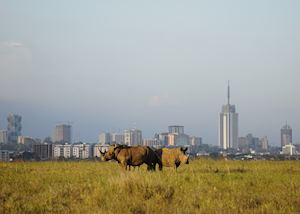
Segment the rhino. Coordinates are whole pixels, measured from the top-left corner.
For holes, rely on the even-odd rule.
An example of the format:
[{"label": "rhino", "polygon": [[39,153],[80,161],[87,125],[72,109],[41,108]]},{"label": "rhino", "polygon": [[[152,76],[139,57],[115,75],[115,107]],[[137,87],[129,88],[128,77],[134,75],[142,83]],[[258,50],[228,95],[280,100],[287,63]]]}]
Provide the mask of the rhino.
[{"label": "rhino", "polygon": [[164,167],[174,167],[177,171],[177,169],[180,165],[181,164],[189,164],[189,156],[186,154],[187,148],[180,147],[178,148],[164,148],[156,150],[156,152],[161,160]]},{"label": "rhino", "polygon": [[145,163],[148,167],[146,168],[149,170],[155,170],[157,163],[159,166],[159,170],[162,170],[162,163],[160,159],[155,151],[149,147],[145,146],[133,146],[133,147],[125,145],[114,144],[109,146],[108,151],[104,152],[100,152],[102,156],[101,159],[102,161],[115,160],[120,164],[122,168],[130,170],[130,166],[139,166]]}]

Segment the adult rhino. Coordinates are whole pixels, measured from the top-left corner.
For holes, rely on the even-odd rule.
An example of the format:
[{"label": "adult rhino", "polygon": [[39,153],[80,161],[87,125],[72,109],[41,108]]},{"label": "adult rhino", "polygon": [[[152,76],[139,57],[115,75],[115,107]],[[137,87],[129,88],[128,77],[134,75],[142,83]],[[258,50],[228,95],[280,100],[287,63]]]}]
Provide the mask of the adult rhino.
[{"label": "adult rhino", "polygon": [[187,148],[183,148],[181,147],[179,148],[164,148],[156,150],[156,152],[158,155],[162,162],[163,166],[168,167],[174,167],[176,170],[180,165],[181,164],[189,164],[189,156],[186,154]]},{"label": "adult rhino", "polygon": [[145,163],[148,167],[146,168],[149,170],[155,170],[157,163],[159,166],[159,170],[162,170],[162,163],[158,156],[156,152],[149,147],[143,146],[138,146],[130,147],[132,146],[120,145],[117,144],[109,146],[108,151],[104,152],[100,152],[102,156],[101,160],[104,161],[112,160],[116,160],[125,170],[129,169],[130,171],[130,166],[139,166]]}]

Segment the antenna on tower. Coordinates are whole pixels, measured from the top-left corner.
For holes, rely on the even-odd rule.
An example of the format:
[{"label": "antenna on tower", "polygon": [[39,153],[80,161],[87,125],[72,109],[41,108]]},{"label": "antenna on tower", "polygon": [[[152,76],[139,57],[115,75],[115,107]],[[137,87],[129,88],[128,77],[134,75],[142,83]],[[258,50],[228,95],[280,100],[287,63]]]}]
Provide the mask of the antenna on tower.
[{"label": "antenna on tower", "polygon": [[228,105],[230,104],[230,82],[228,79],[228,89],[227,93]]}]

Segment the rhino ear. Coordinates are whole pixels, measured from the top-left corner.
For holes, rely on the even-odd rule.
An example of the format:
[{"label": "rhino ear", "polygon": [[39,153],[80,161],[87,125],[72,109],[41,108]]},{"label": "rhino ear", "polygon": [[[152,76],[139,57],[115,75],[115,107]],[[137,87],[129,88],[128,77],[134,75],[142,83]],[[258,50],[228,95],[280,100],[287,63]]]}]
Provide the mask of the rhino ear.
[{"label": "rhino ear", "polygon": [[181,151],[185,153],[186,152],[188,148],[187,147],[185,148],[181,147]]}]

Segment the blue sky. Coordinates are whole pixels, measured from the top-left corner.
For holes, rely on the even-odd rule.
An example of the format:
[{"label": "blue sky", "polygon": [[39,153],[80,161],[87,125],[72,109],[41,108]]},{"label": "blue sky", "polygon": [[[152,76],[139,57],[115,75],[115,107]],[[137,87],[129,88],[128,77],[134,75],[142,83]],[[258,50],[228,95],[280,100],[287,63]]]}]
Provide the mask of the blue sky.
[{"label": "blue sky", "polygon": [[294,141],[300,142],[300,126],[298,116],[298,111],[300,104],[299,85],[300,75],[300,2],[295,0],[279,1],[155,1],[38,1],[0,1],[0,128],[6,128],[6,117],[9,112],[20,113],[23,117],[24,134],[43,138],[51,134],[56,123],[67,121],[73,122],[75,140],[97,141],[99,131],[117,131],[132,127],[142,128],[144,137],[151,137],[155,132],[166,131],[169,124],[184,124],[186,133],[203,137],[206,143],[216,144],[218,132],[218,115],[226,99],[227,80],[230,79],[232,88],[232,102],[236,105],[240,120],[239,132],[241,137],[250,132],[259,137],[267,135],[272,144],[279,144],[280,129],[287,119],[294,131]]}]

